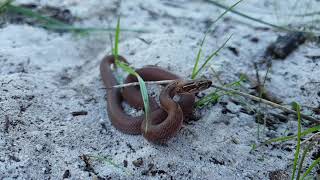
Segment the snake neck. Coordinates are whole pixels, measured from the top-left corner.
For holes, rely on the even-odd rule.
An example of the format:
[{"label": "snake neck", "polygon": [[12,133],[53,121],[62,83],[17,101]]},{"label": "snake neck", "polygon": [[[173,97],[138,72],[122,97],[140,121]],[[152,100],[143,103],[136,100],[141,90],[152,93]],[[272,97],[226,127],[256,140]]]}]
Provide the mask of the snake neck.
[{"label": "snake neck", "polygon": [[162,107],[167,113],[171,110],[173,110],[177,108],[178,105],[179,107],[178,103],[173,100],[173,98],[176,94],[176,86],[178,83],[178,81],[174,81],[176,82],[171,83],[164,88],[161,92],[159,97],[160,99],[160,103]]}]

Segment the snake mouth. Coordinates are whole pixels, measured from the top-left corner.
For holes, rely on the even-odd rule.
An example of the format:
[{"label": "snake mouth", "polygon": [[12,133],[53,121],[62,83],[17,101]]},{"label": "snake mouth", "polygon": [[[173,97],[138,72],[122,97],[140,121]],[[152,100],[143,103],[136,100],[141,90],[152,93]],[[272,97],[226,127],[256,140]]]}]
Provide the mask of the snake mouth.
[{"label": "snake mouth", "polygon": [[207,89],[211,86],[212,82],[212,81],[204,79],[196,79],[198,80],[183,81],[179,83],[178,84],[176,88],[176,92],[179,94],[192,93],[196,93]]}]

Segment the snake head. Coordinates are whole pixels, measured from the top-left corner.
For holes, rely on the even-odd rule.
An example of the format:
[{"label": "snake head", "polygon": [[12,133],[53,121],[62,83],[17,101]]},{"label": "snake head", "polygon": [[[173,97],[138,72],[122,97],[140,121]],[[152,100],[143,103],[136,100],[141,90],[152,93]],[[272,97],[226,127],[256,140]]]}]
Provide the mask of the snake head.
[{"label": "snake head", "polygon": [[178,84],[176,88],[176,92],[179,94],[190,93],[196,93],[207,89],[211,86],[212,82],[212,81],[204,79],[198,79],[196,80],[182,81],[178,83]]}]

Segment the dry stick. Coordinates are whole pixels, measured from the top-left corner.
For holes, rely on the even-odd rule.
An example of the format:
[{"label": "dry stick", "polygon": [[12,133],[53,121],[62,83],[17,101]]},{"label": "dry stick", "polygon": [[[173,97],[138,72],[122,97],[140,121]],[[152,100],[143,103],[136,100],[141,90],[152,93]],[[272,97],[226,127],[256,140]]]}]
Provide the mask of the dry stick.
[{"label": "dry stick", "polygon": [[[252,99],[252,100],[266,104],[292,114],[296,114],[296,111],[290,109],[281,105],[275,103],[258,97],[232,89],[227,88],[212,84],[211,87],[213,87],[217,89],[229,92],[240,95],[241,96]],[[176,80],[165,80],[161,81],[145,81],[146,84],[168,84],[175,81]],[[310,116],[303,114],[301,114],[301,117],[314,123],[320,124],[320,120],[318,120]],[[140,84],[138,82],[134,82],[132,83],[122,84],[114,86],[112,87],[115,88],[121,88],[131,86],[135,86]],[[106,88],[109,89],[113,89],[111,88]]]},{"label": "dry stick", "polygon": [[319,137],[320,133],[320,132],[318,132],[314,134],[308,138],[301,142],[301,145],[317,137]]},{"label": "dry stick", "polygon": [[[175,81],[176,80],[164,80],[160,81],[145,81],[145,84],[159,84],[161,85],[168,84]],[[115,88],[120,88],[132,86],[136,86],[139,85],[139,82],[134,82],[132,83],[122,84],[114,86],[112,87]],[[112,88],[108,88],[106,89],[110,89]]]}]

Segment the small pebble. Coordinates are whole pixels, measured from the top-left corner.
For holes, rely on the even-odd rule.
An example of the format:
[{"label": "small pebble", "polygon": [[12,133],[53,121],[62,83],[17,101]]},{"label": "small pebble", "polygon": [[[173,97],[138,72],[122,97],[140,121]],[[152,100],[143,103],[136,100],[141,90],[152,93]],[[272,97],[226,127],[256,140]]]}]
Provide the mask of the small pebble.
[{"label": "small pebble", "polygon": [[43,148],[44,147],[40,144],[37,144],[35,147],[37,151],[41,151]]},{"label": "small pebble", "polygon": [[136,167],[141,167],[143,164],[143,159],[141,157],[137,159],[133,161],[132,160],[132,164]]},{"label": "small pebble", "polygon": [[127,167],[128,165],[128,161],[126,160],[123,161],[124,167]]},{"label": "small pebble", "polygon": [[240,142],[240,140],[238,138],[234,137],[232,137],[231,141],[235,144],[239,144]]},{"label": "small pebble", "polygon": [[70,170],[66,170],[63,175],[63,179],[66,179],[71,177],[71,175]]},{"label": "small pebble", "polygon": [[240,112],[241,108],[241,106],[239,106],[233,103],[228,103],[226,106],[227,109],[231,112],[235,114],[239,112]]}]

